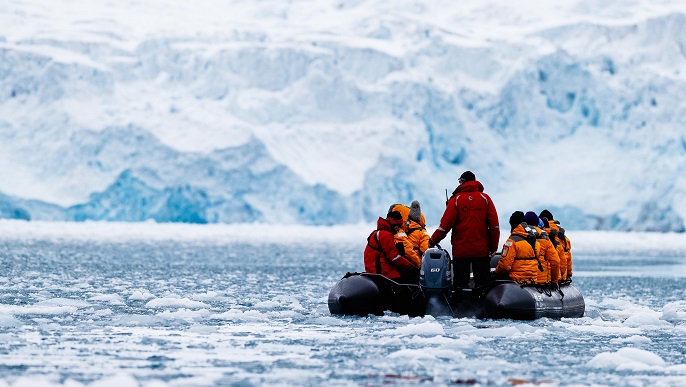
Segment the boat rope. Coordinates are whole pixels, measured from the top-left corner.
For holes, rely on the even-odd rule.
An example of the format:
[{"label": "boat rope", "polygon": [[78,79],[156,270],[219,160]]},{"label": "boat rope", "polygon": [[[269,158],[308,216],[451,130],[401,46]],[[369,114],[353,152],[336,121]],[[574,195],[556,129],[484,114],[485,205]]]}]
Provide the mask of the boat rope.
[{"label": "boat rope", "polygon": [[561,288],[561,287],[558,286],[557,290],[559,293],[561,297],[561,301],[563,300],[565,295]]}]

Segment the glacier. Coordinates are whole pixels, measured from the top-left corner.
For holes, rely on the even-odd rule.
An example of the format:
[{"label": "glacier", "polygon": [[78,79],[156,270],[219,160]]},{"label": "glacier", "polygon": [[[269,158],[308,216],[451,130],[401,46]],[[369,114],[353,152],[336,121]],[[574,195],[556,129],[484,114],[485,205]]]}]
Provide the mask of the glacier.
[{"label": "glacier", "polygon": [[495,202],[503,225],[512,211],[550,209],[567,229],[685,232],[686,209],[686,5],[679,1],[621,1],[606,5],[572,0],[543,5],[529,0],[513,5],[501,0],[453,2],[387,1],[383,0],[259,2],[201,0],[193,3],[158,0],[124,6],[106,2],[17,0],[0,6],[0,212],[0,218],[72,221],[98,220],[209,223],[258,223],[327,225],[372,222],[393,204],[419,200],[430,224],[437,224],[443,210],[446,190],[451,193],[462,171],[473,170]]}]

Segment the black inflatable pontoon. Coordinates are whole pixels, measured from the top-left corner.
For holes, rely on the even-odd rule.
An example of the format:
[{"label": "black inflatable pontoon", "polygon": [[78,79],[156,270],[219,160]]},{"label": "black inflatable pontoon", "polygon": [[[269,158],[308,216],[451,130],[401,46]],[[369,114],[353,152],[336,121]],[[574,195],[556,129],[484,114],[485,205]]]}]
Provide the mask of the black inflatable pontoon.
[{"label": "black inflatable pontoon", "polygon": [[426,251],[422,263],[419,285],[398,283],[379,274],[363,273],[348,273],[331,289],[328,299],[329,310],[332,314],[355,315],[365,316],[369,314],[382,315],[387,311],[410,316],[421,316],[425,315],[440,316],[488,318],[507,318],[523,320],[530,320],[543,317],[557,318],[568,317],[582,317],[586,308],[582,294],[571,283],[562,285],[557,290],[547,285],[529,285],[521,286],[510,280],[496,280],[479,288],[451,289],[452,273],[449,254],[443,249],[433,248]]}]

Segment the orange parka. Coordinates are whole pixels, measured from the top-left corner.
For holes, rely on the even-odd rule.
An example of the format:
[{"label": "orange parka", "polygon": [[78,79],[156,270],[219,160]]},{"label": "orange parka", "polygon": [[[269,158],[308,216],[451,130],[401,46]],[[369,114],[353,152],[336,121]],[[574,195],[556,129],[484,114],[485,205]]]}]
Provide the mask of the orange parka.
[{"label": "orange parka", "polygon": [[559,281],[560,269],[560,259],[555,247],[544,230],[534,226],[534,229],[537,233],[537,240],[541,246],[539,258],[542,264],[544,271],[538,271],[537,283],[541,284],[550,283],[556,283]]},{"label": "orange parka", "polygon": [[412,261],[417,267],[421,266],[421,261],[423,254],[428,248],[430,237],[426,231],[424,214],[421,213],[419,223],[409,219],[410,207],[400,204],[393,204],[388,211],[399,211],[403,219],[403,228],[394,237],[396,243],[402,243],[404,247],[404,255]]},{"label": "orange parka", "polygon": [[403,248],[398,248],[399,252],[411,261],[415,266],[420,267],[421,265],[421,254],[418,254],[418,252],[414,247],[412,242],[409,238],[406,232],[402,228],[394,235],[394,239],[397,248],[401,243]]},{"label": "orange parka", "polygon": [[[516,226],[503,246],[501,256],[495,271],[497,275],[508,275],[509,278],[519,283],[535,283],[538,277],[540,271],[539,266],[542,270],[542,265],[539,265],[539,259],[541,246],[532,231],[531,235],[526,229],[532,230],[524,223]],[[531,239],[527,240],[528,236]]]},{"label": "orange parka", "polygon": [[403,226],[394,236],[395,244],[402,243],[404,251],[401,253],[404,255],[418,267],[421,267],[421,254],[417,253],[412,242],[408,237],[408,229],[410,208],[402,204],[394,204],[389,208],[389,212],[393,211],[397,211],[401,214],[403,222]]},{"label": "orange parka", "polygon": [[559,281],[564,281],[571,276],[571,243],[564,233],[564,228],[561,235],[558,221],[550,220],[548,224],[550,227],[545,230],[549,235],[551,240],[555,246],[559,257],[560,257],[560,272]]},{"label": "orange parka", "polygon": [[572,261],[571,242],[564,232],[564,229],[560,227],[558,233],[558,239],[562,245],[566,260],[566,276],[561,278],[561,280],[569,280],[572,276]]},{"label": "orange parka", "polygon": [[413,249],[416,253],[419,259],[421,265],[421,259],[424,253],[429,247],[429,242],[430,238],[423,223],[424,217],[422,213],[421,218],[419,223],[412,220],[409,220],[407,224],[407,231],[406,229],[407,238],[410,242]]}]

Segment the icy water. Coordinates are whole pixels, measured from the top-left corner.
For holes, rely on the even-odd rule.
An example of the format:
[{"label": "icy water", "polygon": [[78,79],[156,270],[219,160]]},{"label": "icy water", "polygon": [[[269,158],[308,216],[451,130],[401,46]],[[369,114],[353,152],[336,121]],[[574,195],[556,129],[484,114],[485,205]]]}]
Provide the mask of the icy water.
[{"label": "icy water", "polygon": [[682,256],[575,256],[575,284],[584,294],[587,305],[586,316],[579,319],[542,319],[532,322],[397,316],[345,317],[330,316],[326,302],[329,290],[346,271],[360,270],[362,246],[321,242],[313,245],[170,242],[126,242],[122,243],[58,240],[0,240],[0,385],[110,385],[114,386],[203,385],[288,385],[299,386],[339,385],[473,385],[506,386],[523,383],[553,385],[686,386],[686,259]]}]

